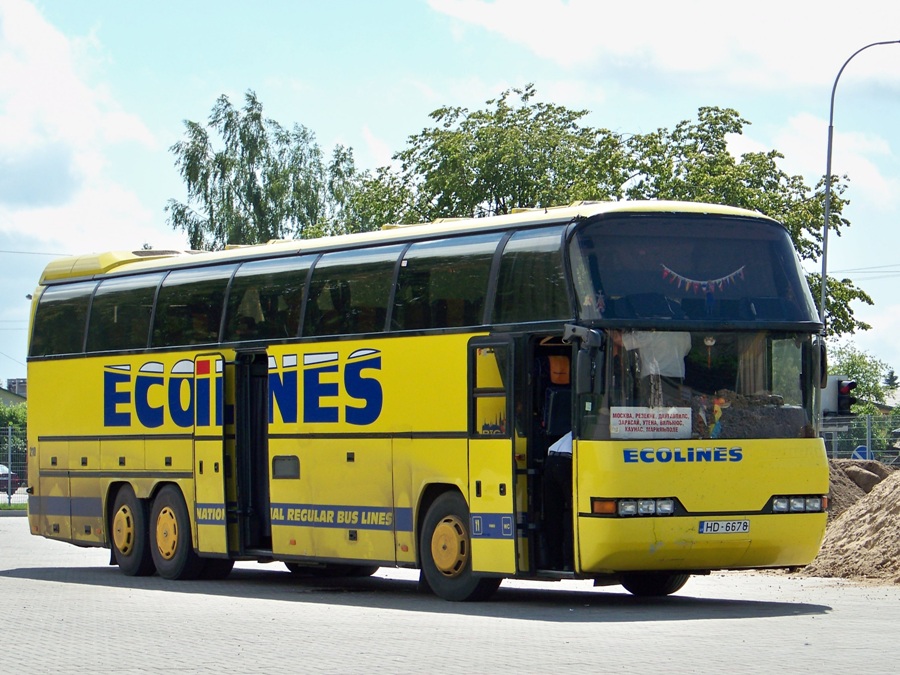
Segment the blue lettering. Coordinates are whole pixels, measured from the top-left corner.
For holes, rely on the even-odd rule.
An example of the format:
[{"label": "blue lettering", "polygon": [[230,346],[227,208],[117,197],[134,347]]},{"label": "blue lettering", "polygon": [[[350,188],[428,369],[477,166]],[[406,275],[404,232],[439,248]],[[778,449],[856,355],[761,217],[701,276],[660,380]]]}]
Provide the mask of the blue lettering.
[{"label": "blue lettering", "polygon": [[657,461],[664,463],[669,463],[672,459],[672,451],[667,448],[662,448],[657,451],[656,456]]},{"label": "blue lettering", "polygon": [[729,461],[737,462],[742,460],[742,448],[733,448],[729,450]]},{"label": "blue lettering", "polygon": [[131,400],[131,395],[129,391],[119,391],[118,384],[130,382],[131,377],[129,373],[106,370],[104,374],[104,426],[119,426],[126,427],[131,425],[131,415],[127,412],[121,412],[117,410],[119,405],[128,404]]},{"label": "blue lettering", "polygon": [[269,423],[274,423],[274,410],[277,404],[281,419],[285,423],[296,423],[298,408],[297,402],[298,388],[297,370],[284,371],[281,376],[276,372],[269,372],[269,390],[270,394],[269,407]]},{"label": "blue lettering", "polygon": [[635,449],[623,449],[624,461],[626,463],[638,463],[638,451]]},{"label": "blue lettering", "polygon": [[649,463],[654,463],[654,454],[652,449],[647,448],[640,451],[640,457],[642,462]]},{"label": "blue lettering", "polygon": [[366,401],[362,407],[352,406],[346,406],[346,420],[349,424],[360,425],[367,425],[373,423],[381,414],[383,403],[383,390],[380,382],[373,378],[362,377],[362,370],[371,369],[381,370],[381,358],[378,357],[348,364],[345,369],[344,382],[345,389],[352,398]]},{"label": "blue lettering", "polygon": [[224,392],[224,378],[219,374],[215,379],[215,394],[217,403],[215,409],[215,426],[222,426],[223,422]]},{"label": "blue lettering", "polygon": [[697,449],[696,454],[697,461],[699,462],[708,461],[706,462],[712,461],[712,453],[711,449]]},{"label": "blue lettering", "polygon": [[304,371],[304,390],[303,394],[304,406],[304,422],[325,422],[334,423],[338,422],[338,407],[322,406],[319,401],[324,397],[337,397],[339,392],[337,383],[324,383],[319,380],[322,373],[339,371],[337,365],[330,365],[318,368],[309,368]]},{"label": "blue lettering", "polygon": [[[194,397],[193,382],[192,378],[178,377],[173,377],[169,380],[168,393],[168,399],[169,411],[172,419],[177,426],[185,428],[194,426]],[[182,407],[181,395],[182,389],[186,386],[188,390],[188,401],[186,407]]]},{"label": "blue lettering", "polygon": [[140,424],[148,428],[154,428],[162,426],[164,421],[164,407],[161,405],[156,407],[149,405],[149,391],[152,386],[164,386],[163,377],[156,375],[138,375],[135,382],[135,408]]},{"label": "blue lettering", "polygon": [[718,462],[722,462],[726,461],[726,452],[725,448],[715,448],[714,454],[715,458],[714,461]]},{"label": "blue lettering", "polygon": [[199,378],[195,381],[196,397],[196,426],[210,426],[210,379],[205,378]]}]

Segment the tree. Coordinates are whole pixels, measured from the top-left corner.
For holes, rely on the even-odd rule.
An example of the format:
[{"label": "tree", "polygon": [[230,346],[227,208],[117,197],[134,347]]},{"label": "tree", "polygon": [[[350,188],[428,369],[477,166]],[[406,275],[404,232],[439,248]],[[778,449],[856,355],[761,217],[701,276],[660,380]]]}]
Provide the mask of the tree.
[{"label": "tree", "polygon": [[[509,213],[518,208],[550,207],[582,200],[661,199],[713,202],[756,210],[784,222],[802,261],[821,259],[824,210],[824,179],[812,188],[779,168],[783,155],[774,150],[733,156],[728,149],[729,137],[742,134],[747,122],[732,108],[700,107],[697,119],[629,137],[583,124],[588,112],[537,101],[532,84],[507,90],[478,111],[446,105],[431,113],[432,125],[409,137],[406,148],[392,155],[399,167],[381,167],[373,173],[356,171],[351,150],[338,146],[327,166],[311,132],[296,124],[290,132],[263,116],[262,107],[252,92],[248,92],[243,110],[235,110],[225,96],[218,98],[208,126],[224,140],[224,148],[215,152],[206,127],[186,121],[186,139],[172,146],[177,165],[188,186],[188,204],[170,200],[167,209],[171,226],[186,231],[196,248],[220,248],[229,243],[255,243],[274,238],[316,236],[377,229],[383,225]],[[826,311],[828,335],[840,336],[871,328],[853,314],[852,302],[873,303],[872,298],[850,280],[829,278]],[[836,235],[851,224],[841,215],[845,205],[846,177],[832,177],[830,230]],[[814,298],[820,298],[820,274],[806,275]]]},{"label": "tree", "polygon": [[[759,211],[785,223],[801,260],[817,260],[821,257],[822,225],[824,214],[824,180],[811,189],[800,176],[791,176],[778,167],[783,155],[776,151],[746,153],[736,159],[728,150],[728,136],[742,134],[747,121],[731,108],[701,107],[696,121],[685,120],[668,129],[625,137],[612,132],[581,125],[587,112],[536,102],[533,84],[521,89],[508,89],[477,112],[458,107],[441,107],[430,115],[436,124],[409,138],[407,148],[393,155],[402,164],[398,172],[385,168],[360,183],[360,191],[354,196],[355,212],[366,222],[411,222],[448,217],[467,217],[508,213],[513,209],[557,205],[580,200],[663,199],[715,202]],[[830,279],[826,310],[828,335],[837,336],[871,328],[854,316],[851,302],[873,303],[872,299],[849,279]],[[831,228],[836,235],[850,223],[843,217],[845,183],[833,176]],[[819,298],[819,274],[807,274],[813,297]]]},{"label": "tree", "polygon": [[[782,222],[789,231],[801,260],[819,260],[822,254],[822,225],[824,217],[824,179],[813,189],[808,187],[801,176],[790,176],[777,165],[784,155],[776,151],[746,153],[736,159],[727,149],[728,135],[741,135],[747,122],[733,109],[700,107],[697,122],[681,121],[672,130],[660,129],[647,135],[636,135],[629,140],[630,153],[636,169],[625,191],[629,199],[666,199],[713,202],[759,211]],[[848,279],[838,280],[829,277],[826,307],[828,335],[836,336],[870,329],[870,325],[855,318],[850,302],[859,301],[872,305],[872,298]],[[843,196],[846,187],[833,177],[831,209],[831,229],[839,237],[841,228],[850,224],[841,214],[846,201]],[[811,273],[807,277],[814,298],[820,298],[820,274]]]},{"label": "tree", "polygon": [[858,400],[852,409],[854,413],[865,414],[879,414],[876,403],[885,405],[892,388],[885,385],[886,376],[894,372],[886,363],[859,349],[851,343],[838,343],[833,341],[829,343],[828,364],[828,373],[834,375],[843,375],[857,382],[857,386],[853,393]]},{"label": "tree", "polygon": [[25,428],[27,423],[27,404],[24,402],[8,406],[0,404],[0,432],[9,426]]},{"label": "tree", "polygon": [[220,249],[227,245],[260,243],[274,239],[332,234],[335,222],[340,222],[343,202],[357,177],[351,150],[338,146],[327,166],[312,131],[296,123],[290,131],[264,116],[262,106],[253,91],[247,91],[243,109],[236,109],[225,95],[220,96],[213,107],[206,127],[196,122],[185,121],[185,137],[170,148],[176,158],[176,165],[187,186],[187,203],[171,199],[166,206],[169,225],[187,234],[194,249]]},{"label": "tree", "polygon": [[[408,148],[394,154],[402,167],[398,175],[383,170],[377,177],[378,182],[364,186],[379,193],[399,195],[406,207],[400,215],[412,220],[430,220],[447,217],[485,216],[509,213],[512,209],[554,206],[581,199],[615,199],[619,197],[618,188],[626,175],[626,157],[621,139],[611,132],[580,125],[580,120],[589,112],[533,101],[535,90],[531,84],[522,89],[505,90],[497,99],[488,100],[486,109],[473,111],[459,107],[442,107],[430,114],[436,125],[408,138]],[[520,102],[517,106],[510,100],[516,94]]]}]

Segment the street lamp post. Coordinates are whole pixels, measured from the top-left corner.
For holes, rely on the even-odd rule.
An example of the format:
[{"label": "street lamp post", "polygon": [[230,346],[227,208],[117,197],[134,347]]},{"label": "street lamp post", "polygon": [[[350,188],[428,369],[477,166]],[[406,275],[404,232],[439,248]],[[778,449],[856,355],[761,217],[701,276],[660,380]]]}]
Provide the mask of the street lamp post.
[{"label": "street lamp post", "polygon": [[831,175],[834,105],[836,89],[842,73],[851,60],[862,51],[875,46],[893,44],[900,44],[900,40],[874,42],[867,45],[854,52],[844,63],[838,72],[834,82],[831,94],[829,120],[827,148],[826,171],[824,217],[822,256],[822,269],[820,287],[821,291],[820,306],[820,320],[825,326],[825,309],[827,278],[827,247],[830,215],[831,185],[832,179]]}]

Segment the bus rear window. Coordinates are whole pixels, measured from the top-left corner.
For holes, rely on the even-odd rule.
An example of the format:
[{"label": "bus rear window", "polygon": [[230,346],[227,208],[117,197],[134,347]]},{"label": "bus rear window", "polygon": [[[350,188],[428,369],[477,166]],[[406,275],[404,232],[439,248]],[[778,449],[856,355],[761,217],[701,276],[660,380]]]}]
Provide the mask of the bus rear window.
[{"label": "bus rear window", "polygon": [[29,355],[35,357],[54,355],[81,353],[84,347],[84,334],[90,298],[97,283],[92,281],[55,287],[51,286],[44,290],[36,311]]}]

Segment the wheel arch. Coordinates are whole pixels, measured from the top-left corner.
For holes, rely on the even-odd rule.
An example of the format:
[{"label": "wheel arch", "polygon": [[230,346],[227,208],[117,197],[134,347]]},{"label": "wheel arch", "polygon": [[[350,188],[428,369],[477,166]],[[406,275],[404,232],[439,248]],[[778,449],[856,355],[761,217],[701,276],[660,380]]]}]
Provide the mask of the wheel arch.
[{"label": "wheel arch", "polygon": [[180,490],[188,508],[193,530],[195,526],[191,508],[182,485],[177,480],[167,480],[157,481],[148,486],[140,481],[134,481],[123,479],[115,479],[108,484],[103,503],[104,521],[106,525],[105,543],[107,547],[111,548],[112,524],[114,515],[113,510],[118,493],[124,486],[130,486],[137,498],[146,501],[148,512],[157,494],[167,485],[174,485]]},{"label": "wheel arch", "polygon": [[422,562],[422,553],[418,544],[421,539],[422,530],[425,518],[432,504],[442,495],[449,492],[457,492],[463,499],[468,504],[465,494],[458,485],[451,483],[431,483],[426,486],[421,495],[417,506],[415,528],[416,556],[416,563],[417,567],[421,568]]}]

